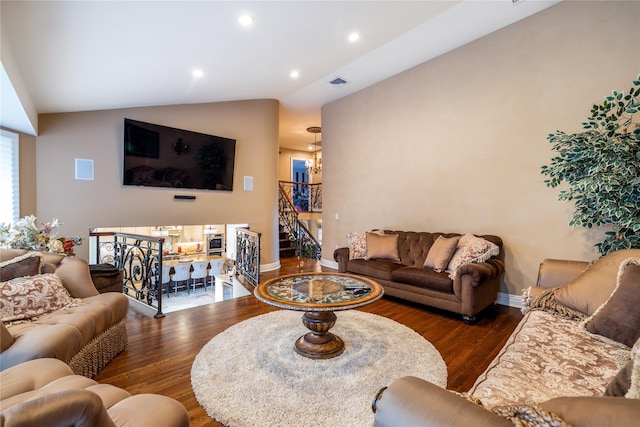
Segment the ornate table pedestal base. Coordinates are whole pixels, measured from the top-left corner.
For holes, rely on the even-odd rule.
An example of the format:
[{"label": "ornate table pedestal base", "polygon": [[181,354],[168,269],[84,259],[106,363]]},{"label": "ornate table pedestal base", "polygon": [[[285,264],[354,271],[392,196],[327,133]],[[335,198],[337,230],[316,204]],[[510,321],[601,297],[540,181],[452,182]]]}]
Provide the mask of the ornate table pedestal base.
[{"label": "ornate table pedestal base", "polygon": [[335,325],[337,317],[332,311],[315,312],[311,311],[305,313],[302,318],[302,322],[311,332],[299,337],[295,344],[295,349],[297,353],[305,357],[316,359],[327,359],[335,357],[341,354],[344,350],[344,341],[339,337],[327,331]]}]

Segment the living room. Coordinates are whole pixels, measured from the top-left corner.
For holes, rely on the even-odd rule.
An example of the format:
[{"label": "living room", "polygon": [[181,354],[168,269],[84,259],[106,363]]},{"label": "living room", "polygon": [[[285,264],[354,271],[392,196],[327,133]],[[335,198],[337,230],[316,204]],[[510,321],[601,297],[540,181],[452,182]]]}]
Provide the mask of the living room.
[{"label": "living room", "polygon": [[[322,108],[323,203],[323,265],[334,266],[333,249],[344,245],[346,233],[377,228],[423,231],[457,231],[501,236],[505,242],[506,275],[500,293],[505,303],[518,298],[523,288],[534,282],[538,264],[543,258],[592,259],[597,254],[593,245],[601,231],[569,228],[571,205],[556,201],[557,191],[546,187],[540,169],[553,156],[545,135],[556,130],[576,131],[592,106],[614,89],[625,90],[638,73],[638,2],[562,2],[521,21]],[[262,234],[262,261],[265,270],[278,266],[277,230],[278,131],[279,103],[274,100],[256,100],[39,115],[39,136],[20,135],[23,212],[36,212],[39,219],[61,218],[64,233],[85,236],[90,228],[158,224],[247,223]],[[174,191],[122,187],[120,157],[123,116],[236,138],[239,142],[235,178],[254,177],[254,191],[198,192],[195,202],[174,202]],[[73,158],[95,159],[95,181],[80,181],[62,170],[73,167]],[[206,208],[215,205],[215,216]],[[78,253],[85,257],[86,245]]]},{"label": "living room", "polygon": [[[527,18],[346,97],[322,106],[323,212],[323,267],[334,268],[333,251],[345,245],[347,232],[377,229],[454,232],[498,235],[504,240],[505,272],[498,303],[518,307],[523,289],[536,283],[539,263],[546,258],[591,260],[597,257],[595,245],[603,231],[568,227],[573,207],[557,200],[557,189],[547,188],[540,170],[553,156],[546,135],[558,129],[568,132],[578,131],[593,105],[615,89],[626,90],[638,74],[640,59],[640,3],[633,1],[563,1]],[[259,99],[186,105],[155,106],[39,115],[38,136],[20,134],[23,210],[42,219],[61,218],[66,234],[86,235],[90,228],[158,224],[246,223],[263,234],[262,259],[266,270],[279,267],[277,241],[277,183],[280,173],[278,130],[281,105],[274,99]],[[235,179],[253,176],[253,191],[235,191],[229,194],[198,192],[194,202],[174,202],[174,192],[121,187],[122,118],[126,117],[237,138],[239,145]],[[77,181],[72,176],[73,158],[95,159],[95,181]],[[77,256],[87,256],[82,245]],[[215,206],[213,217],[208,207]]]}]

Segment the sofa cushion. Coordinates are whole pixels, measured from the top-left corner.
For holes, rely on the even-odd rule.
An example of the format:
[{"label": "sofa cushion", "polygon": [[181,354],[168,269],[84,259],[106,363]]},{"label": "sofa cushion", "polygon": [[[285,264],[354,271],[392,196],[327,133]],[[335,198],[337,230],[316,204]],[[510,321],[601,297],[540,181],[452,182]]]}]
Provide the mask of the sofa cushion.
[{"label": "sofa cushion", "polygon": [[563,305],[591,316],[610,297],[617,284],[616,278],[618,273],[620,264],[625,260],[632,257],[640,257],[640,249],[626,249],[613,252],[602,257],[594,261],[588,268],[572,281],[554,290],[553,295],[558,302]]},{"label": "sofa cushion", "polygon": [[41,255],[37,252],[28,252],[24,254],[0,263],[0,282],[8,281],[17,277],[30,276],[34,276],[40,273]]},{"label": "sofa cushion", "polygon": [[391,272],[393,281],[396,282],[446,293],[453,293],[453,282],[445,272],[439,272],[423,267],[401,267]]},{"label": "sofa cushion", "polygon": [[618,342],[630,347],[640,338],[640,303],[640,258],[629,258],[621,263],[618,274],[616,287],[608,300],[599,307],[592,316],[584,321],[584,326],[588,332],[599,335]]},{"label": "sofa cushion", "polygon": [[372,260],[357,259],[349,261],[347,272],[357,274],[368,276],[372,278],[377,279],[392,281],[392,272],[397,269],[402,267],[402,265],[390,261],[380,260]]},{"label": "sofa cushion", "polygon": [[533,404],[563,396],[601,396],[620,369],[616,356],[622,352],[619,347],[595,339],[585,334],[577,321],[561,318],[542,310],[532,310],[527,312],[503,347],[487,368],[478,378],[469,392],[473,397],[480,399],[487,408],[524,403]]},{"label": "sofa cushion", "polygon": [[365,232],[351,232],[346,234],[349,250],[349,259],[365,259],[367,251],[366,234]]},{"label": "sofa cushion", "polygon": [[429,250],[424,263],[424,267],[433,269],[437,272],[442,272],[448,265],[453,255],[457,249],[458,241],[460,240],[460,236],[456,236],[448,238],[441,235],[439,235]]},{"label": "sofa cushion", "polygon": [[71,304],[73,300],[62,284],[60,278],[54,274],[43,274],[34,276],[16,278],[6,282],[0,282],[0,319],[5,322],[28,319],[60,309]]},{"label": "sofa cushion", "polygon": [[400,258],[398,250],[398,236],[395,234],[389,234],[381,235],[376,233],[366,232],[366,259],[378,259],[389,260],[395,262],[400,262]]},{"label": "sofa cushion", "polygon": [[450,260],[446,270],[450,273],[455,274],[455,272],[460,265],[467,263],[480,262],[484,262],[492,256],[497,256],[500,252],[499,246],[483,238],[470,234],[466,234],[459,239],[456,251],[455,252]]}]

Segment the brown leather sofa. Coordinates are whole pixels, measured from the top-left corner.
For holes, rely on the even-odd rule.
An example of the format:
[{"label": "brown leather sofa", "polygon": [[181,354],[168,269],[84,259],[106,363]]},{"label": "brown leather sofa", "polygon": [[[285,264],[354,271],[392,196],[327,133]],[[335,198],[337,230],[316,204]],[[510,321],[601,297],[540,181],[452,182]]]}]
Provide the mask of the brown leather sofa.
[{"label": "brown leather sofa", "polygon": [[[0,302],[0,312],[3,322],[0,326],[0,371],[30,360],[41,358],[56,358],[68,364],[74,373],[91,378],[127,346],[127,332],[125,322],[129,301],[125,295],[115,292],[99,293],[93,284],[87,262],[79,258],[50,253],[28,252],[24,250],[0,249],[0,280],[3,284]],[[33,285],[35,278],[43,276],[57,276],[64,289],[54,283],[45,292]],[[15,314],[24,313],[26,306],[38,315],[31,318],[21,318]],[[24,293],[19,299],[4,292],[16,292],[16,288]],[[39,293],[30,295],[31,291]]]},{"label": "brown leather sofa", "polygon": [[88,378],[74,374],[66,364],[57,359],[37,359],[23,363],[0,372],[0,423],[3,427],[26,426],[77,426],[110,427],[117,426],[186,427],[190,425],[189,416],[184,406],[172,398],[154,394],[145,394],[131,395],[127,391],[108,384],[100,384]]},{"label": "brown leather sofa", "polygon": [[[386,236],[397,235],[397,257],[376,249],[373,254],[368,246],[366,255],[357,257],[353,256],[354,246],[335,249],[334,258],[338,265],[338,271],[364,276],[376,281],[384,287],[385,295],[419,303],[460,314],[467,323],[475,323],[477,314],[495,302],[504,270],[501,238],[491,235],[475,236],[490,242],[497,246],[498,253],[481,262],[464,263],[454,271],[448,271],[444,268],[436,269],[425,266],[437,246],[436,242],[460,238],[460,234],[384,230],[366,234],[367,239],[375,238],[374,234]],[[448,256],[455,256],[455,246],[453,246]],[[446,256],[440,260],[447,266]]]},{"label": "brown leather sofa", "polygon": [[541,262],[537,286],[526,289],[523,295],[524,316],[499,353],[466,394],[455,393],[415,377],[401,377],[378,393],[374,401],[375,427],[406,425],[417,426],[434,426],[569,425],[576,427],[598,426],[637,427],[640,418],[640,313],[638,306],[640,299],[640,249],[616,251],[591,263],[586,262],[548,259]]}]

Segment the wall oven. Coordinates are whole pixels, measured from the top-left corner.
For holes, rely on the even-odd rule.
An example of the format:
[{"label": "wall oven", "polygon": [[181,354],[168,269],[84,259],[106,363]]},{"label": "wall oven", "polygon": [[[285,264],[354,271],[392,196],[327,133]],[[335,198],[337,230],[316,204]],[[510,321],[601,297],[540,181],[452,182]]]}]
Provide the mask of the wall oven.
[{"label": "wall oven", "polygon": [[222,256],[225,249],[225,243],[223,234],[214,234],[212,235],[207,235],[206,240],[206,247],[208,256]]}]

